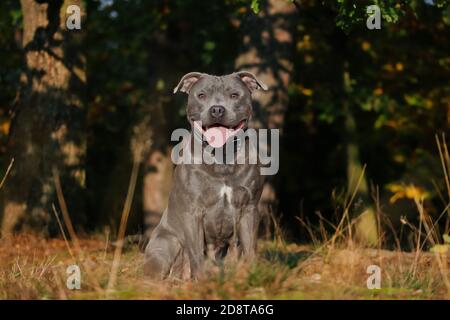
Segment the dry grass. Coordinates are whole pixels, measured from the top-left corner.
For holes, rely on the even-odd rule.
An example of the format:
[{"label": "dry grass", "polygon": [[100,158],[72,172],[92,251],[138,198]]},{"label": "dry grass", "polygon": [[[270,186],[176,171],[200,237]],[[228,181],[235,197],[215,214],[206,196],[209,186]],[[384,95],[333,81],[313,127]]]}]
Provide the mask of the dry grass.
[{"label": "dry grass", "polygon": [[[79,239],[80,255],[75,260],[69,253],[64,240],[56,239],[47,240],[37,236],[27,235],[21,235],[4,239],[0,242],[0,299],[102,299],[107,297],[114,299],[450,299],[450,290],[446,284],[449,279],[448,267],[450,260],[446,254],[420,252],[417,259],[415,253],[409,253],[357,248],[325,247],[315,251],[310,246],[286,245],[279,245],[273,242],[262,242],[257,260],[253,263],[242,263],[227,265],[222,269],[215,266],[210,267],[202,280],[185,282],[177,281],[152,282],[145,279],[142,273],[143,255],[135,248],[123,252],[118,271],[116,284],[112,291],[107,290],[114,257],[114,248],[110,246],[105,248],[105,239]],[[76,262],[82,270],[81,290],[69,290],[66,286],[66,267]],[[366,282],[368,275],[365,270],[373,263],[382,268],[382,288],[378,290],[367,289]],[[412,265],[416,271],[412,273]]]},{"label": "dry grass", "polygon": [[[208,263],[205,276],[195,281],[184,281],[170,280],[155,282],[143,277],[143,254],[138,251],[137,247],[126,250],[122,247],[127,221],[136,184],[137,169],[139,161],[135,160],[115,248],[109,240],[109,234],[94,236],[88,239],[79,239],[72,226],[57,173],[54,171],[55,185],[63,218],[61,222],[55,208],[54,213],[61,230],[62,239],[46,239],[37,235],[24,234],[0,238],[0,299],[255,299],[450,299],[449,244],[444,244],[437,223],[445,218],[445,230],[448,230],[450,218],[450,158],[444,134],[441,139],[436,138],[443,169],[446,192],[439,191],[444,207],[437,220],[433,221],[424,205],[424,198],[418,193],[413,193],[419,219],[419,227],[411,226],[415,234],[416,243],[414,252],[391,251],[383,250],[383,240],[379,231],[378,249],[367,249],[357,242],[352,231],[356,219],[350,219],[349,209],[357,190],[349,190],[349,201],[344,205],[337,226],[319,215],[320,221],[318,228],[300,220],[313,240],[311,245],[288,244],[283,240],[282,231],[274,218],[274,241],[261,241],[257,258],[252,262],[228,262],[221,267]],[[68,265],[77,264],[81,270],[81,290],[69,290],[66,285]],[[381,289],[367,289],[367,269],[371,264],[381,267]],[[381,215],[377,192],[375,199],[379,229],[381,228]],[[424,251],[427,246],[436,249],[433,253]],[[63,222],[68,231],[71,241],[65,235]],[[324,224],[332,228],[331,234],[325,230]]]}]

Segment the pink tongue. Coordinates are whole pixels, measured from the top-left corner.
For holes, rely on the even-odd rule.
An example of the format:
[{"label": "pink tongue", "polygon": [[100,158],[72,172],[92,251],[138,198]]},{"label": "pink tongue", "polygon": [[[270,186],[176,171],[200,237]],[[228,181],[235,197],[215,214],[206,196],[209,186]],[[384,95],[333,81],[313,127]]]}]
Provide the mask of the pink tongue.
[{"label": "pink tongue", "polygon": [[215,148],[219,148],[223,146],[231,136],[233,136],[237,130],[229,129],[224,127],[218,126],[220,127],[214,127],[207,130],[203,133],[209,145]]}]

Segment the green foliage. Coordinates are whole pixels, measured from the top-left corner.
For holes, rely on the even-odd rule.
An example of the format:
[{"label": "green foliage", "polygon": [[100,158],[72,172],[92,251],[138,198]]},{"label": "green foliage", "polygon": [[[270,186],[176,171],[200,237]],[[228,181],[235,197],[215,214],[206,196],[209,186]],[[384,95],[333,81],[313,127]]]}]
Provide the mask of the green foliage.
[{"label": "green foliage", "polygon": [[259,0],[251,0],[251,7],[252,11],[256,14],[258,14],[260,10],[259,4]]},{"label": "green foliage", "polygon": [[445,244],[450,245],[450,234],[443,234],[443,239]]},{"label": "green foliage", "polygon": [[[293,64],[288,88],[276,88],[288,92],[290,100],[283,127],[281,170],[276,185],[280,200],[280,209],[286,215],[297,216],[300,206],[307,216],[319,209],[328,218],[334,213],[333,197],[340,192],[334,189],[345,184],[346,173],[344,119],[349,111],[356,120],[356,143],[360,146],[362,162],[367,164],[368,180],[381,186],[406,178],[420,180],[429,191],[431,178],[439,179],[441,172],[435,156],[434,133],[448,131],[448,104],[450,93],[450,60],[448,55],[450,42],[450,6],[447,0],[424,1],[368,0],[303,1],[279,0],[288,2],[293,11],[284,16],[293,28],[285,30],[292,39],[292,49],[287,43],[275,44],[285,48],[289,55],[273,54],[274,43],[261,41],[265,47],[259,48],[262,71],[277,70],[280,79],[284,76],[282,69],[270,56]],[[185,126],[185,97],[172,95],[172,88],[184,73],[195,70],[215,74],[232,72],[241,53],[251,51],[249,39],[273,39],[274,27],[267,14],[268,0],[233,0],[219,1],[179,0],[157,1],[112,1],[108,6],[100,1],[87,1],[88,13],[85,50],[88,74],[88,152],[87,173],[91,203],[89,209],[93,228],[110,223],[114,214],[120,213],[129,175],[129,139],[135,125],[150,116],[155,149],[166,150],[172,129]],[[20,43],[22,20],[19,1],[0,1],[0,150],[4,156],[11,117],[14,111],[23,59]],[[383,29],[370,31],[366,27],[367,5],[380,5]],[[256,104],[255,111],[257,117],[265,111]],[[345,71],[350,79],[346,85],[343,80]],[[136,212],[136,219],[140,220],[141,212]],[[249,27],[243,28],[244,22],[250,22]]]},{"label": "green foliage", "polygon": [[369,15],[366,8],[371,5],[378,5],[381,12],[382,24],[396,23],[403,17],[408,14],[411,14],[417,17],[423,9],[424,6],[434,6],[437,8],[446,8],[447,11],[449,6],[449,1],[445,0],[437,1],[431,0],[427,1],[421,0],[414,0],[406,2],[395,0],[364,0],[360,1],[346,0],[336,0],[336,9],[338,13],[336,23],[339,27],[348,32],[355,28],[364,26]]}]

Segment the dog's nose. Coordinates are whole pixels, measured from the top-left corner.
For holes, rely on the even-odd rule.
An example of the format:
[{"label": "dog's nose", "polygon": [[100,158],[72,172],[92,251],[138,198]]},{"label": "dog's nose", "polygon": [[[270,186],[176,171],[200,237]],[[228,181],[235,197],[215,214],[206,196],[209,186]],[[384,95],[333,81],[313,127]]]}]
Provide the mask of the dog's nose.
[{"label": "dog's nose", "polygon": [[214,118],[219,118],[223,116],[225,112],[225,108],[222,106],[219,105],[215,105],[211,107],[209,111],[210,111],[210,115]]}]

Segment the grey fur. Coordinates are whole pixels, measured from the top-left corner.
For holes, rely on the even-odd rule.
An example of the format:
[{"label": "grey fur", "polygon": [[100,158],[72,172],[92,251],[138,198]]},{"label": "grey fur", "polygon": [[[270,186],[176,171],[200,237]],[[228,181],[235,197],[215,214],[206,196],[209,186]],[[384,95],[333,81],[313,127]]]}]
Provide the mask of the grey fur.
[{"label": "grey fur", "polygon": [[[256,252],[257,233],[259,218],[257,207],[261,194],[264,180],[260,173],[259,164],[244,164],[186,164],[178,165],[174,171],[173,182],[167,207],[158,226],[154,230],[145,251],[145,262],[144,269],[145,275],[155,278],[165,278],[169,276],[185,278],[197,278],[202,274],[205,260],[210,255],[214,261],[221,260],[230,252],[236,252],[238,256],[252,258]],[[244,121],[244,129],[252,115],[251,94],[254,89],[268,89],[265,85],[249,72],[240,72],[222,76],[215,76],[194,72],[185,75],[175,89],[174,93],[179,90],[188,94],[187,117],[192,126],[194,121],[201,121],[204,126],[219,124],[233,127]],[[212,106],[219,106],[225,110],[221,117],[213,116],[211,110]],[[244,142],[245,149],[250,148],[249,143]]]}]

